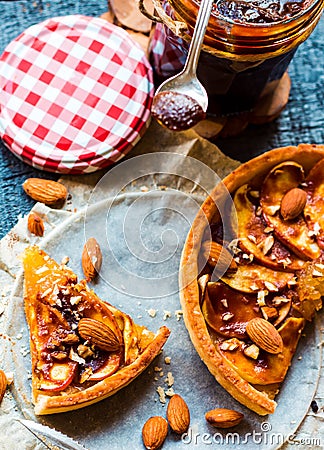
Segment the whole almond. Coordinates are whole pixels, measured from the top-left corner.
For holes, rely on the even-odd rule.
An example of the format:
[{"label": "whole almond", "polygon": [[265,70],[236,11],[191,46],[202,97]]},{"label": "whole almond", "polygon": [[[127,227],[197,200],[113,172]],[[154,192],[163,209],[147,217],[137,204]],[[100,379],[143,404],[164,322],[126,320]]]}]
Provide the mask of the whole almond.
[{"label": "whole almond", "polygon": [[300,215],[303,211],[307,200],[307,196],[306,192],[301,189],[297,188],[293,188],[286,193],[283,197],[281,201],[280,211],[281,215],[284,220],[290,220],[294,219]]},{"label": "whole almond", "polygon": [[157,416],[153,416],[148,419],[144,425],[142,431],[142,437],[144,445],[148,450],[155,450],[161,447],[165,440],[167,436],[168,430],[168,425],[167,421],[163,417]]},{"label": "whole almond", "polygon": [[186,403],[180,395],[176,394],[171,397],[171,398],[168,404],[167,411],[167,419],[171,428],[174,432],[178,434],[182,434],[186,432],[189,426],[190,422],[190,414],[189,409]]},{"label": "whole almond", "polygon": [[245,416],[241,413],[234,410],[219,408],[208,411],[205,415],[206,420],[212,425],[216,427],[223,428],[227,428],[232,427],[237,425],[241,422],[244,417]]},{"label": "whole almond", "polygon": [[118,338],[113,330],[106,324],[95,319],[87,318],[83,318],[79,321],[78,328],[78,332],[81,337],[86,340],[100,349],[108,352],[113,351],[120,350],[121,344]]},{"label": "whole almond", "polygon": [[87,281],[90,281],[94,279],[100,271],[102,263],[102,253],[99,245],[95,238],[89,238],[85,244],[83,248],[82,259],[81,258],[83,272]]},{"label": "whole almond", "polygon": [[246,331],[248,335],[255,344],[262,349],[269,353],[273,354],[277,354],[283,351],[283,342],[281,337],[279,333],[275,327],[271,323],[266,320],[262,318],[254,318],[249,321],[246,327]]},{"label": "whole almond", "polygon": [[1,402],[5,393],[6,389],[8,383],[7,378],[4,372],[0,368],[0,402]]},{"label": "whole almond", "polygon": [[31,212],[28,217],[28,222],[27,224],[29,232],[35,235],[35,236],[42,237],[44,233],[44,223],[41,217],[39,216],[35,213]]},{"label": "whole almond", "polygon": [[217,242],[208,240],[210,241],[205,241],[202,245],[203,256],[205,257],[209,264],[213,267],[217,266],[217,270],[224,273],[228,270],[233,271],[237,270],[237,265],[232,256],[230,252]]},{"label": "whole almond", "polygon": [[62,205],[65,201],[67,197],[68,192],[64,185],[58,182],[51,180],[36,178],[28,178],[23,184],[23,188],[27,195],[36,201],[40,202],[53,207],[58,207]]}]

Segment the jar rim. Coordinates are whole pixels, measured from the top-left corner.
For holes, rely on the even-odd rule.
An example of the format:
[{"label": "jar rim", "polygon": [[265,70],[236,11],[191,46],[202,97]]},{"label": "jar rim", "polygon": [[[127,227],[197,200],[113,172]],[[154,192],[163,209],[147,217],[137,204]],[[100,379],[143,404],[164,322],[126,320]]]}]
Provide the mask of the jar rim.
[{"label": "jar rim", "polygon": [[[319,4],[323,2],[323,10],[324,8],[324,0],[315,0],[311,1],[307,8],[303,9],[297,14],[293,16],[283,20],[269,23],[254,23],[240,22],[230,19],[218,14],[218,15],[213,12],[211,14],[215,19],[223,21],[224,23],[244,28],[247,28],[252,26],[258,28],[266,28],[270,29],[277,26],[286,25],[291,23],[299,19],[310,11]],[[198,5],[199,7],[199,3],[197,0],[192,0]]]}]

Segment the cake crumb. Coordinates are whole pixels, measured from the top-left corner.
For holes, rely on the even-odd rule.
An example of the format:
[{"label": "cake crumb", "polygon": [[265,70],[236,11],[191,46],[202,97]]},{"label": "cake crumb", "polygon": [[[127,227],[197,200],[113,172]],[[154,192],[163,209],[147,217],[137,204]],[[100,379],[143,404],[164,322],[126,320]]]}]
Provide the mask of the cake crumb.
[{"label": "cake crumb", "polygon": [[172,374],[172,372],[168,372],[165,381],[167,383],[168,387],[171,387],[174,383],[174,378]]},{"label": "cake crumb", "polygon": [[62,258],[61,265],[65,266],[66,265],[69,263],[70,259],[68,256],[66,256]]},{"label": "cake crumb", "polygon": [[164,360],[166,364],[171,364],[171,357],[167,356],[166,356]]},{"label": "cake crumb", "polygon": [[7,381],[7,385],[11,385],[12,384],[14,379],[14,375],[13,372],[5,372],[6,377]]},{"label": "cake crumb", "polygon": [[175,393],[172,387],[170,388],[166,391],[165,390],[165,395],[169,397],[171,397],[175,395]]},{"label": "cake crumb", "polygon": [[163,388],[159,386],[160,387],[156,387],[158,388],[156,389],[159,396],[159,399],[160,403],[165,404],[166,402],[165,392]]},{"label": "cake crumb", "polygon": [[20,349],[20,352],[22,355],[24,357],[28,355],[30,353],[28,348],[26,346],[22,346]]},{"label": "cake crumb", "polygon": [[183,315],[183,311],[181,310],[177,310],[176,309],[175,314],[177,321],[179,321]]},{"label": "cake crumb", "polygon": [[166,310],[164,310],[163,320],[166,320],[167,318],[171,318],[171,312]]},{"label": "cake crumb", "polygon": [[149,316],[153,318],[156,317],[157,310],[153,309],[149,309],[148,311],[147,309],[147,314],[148,312]]}]

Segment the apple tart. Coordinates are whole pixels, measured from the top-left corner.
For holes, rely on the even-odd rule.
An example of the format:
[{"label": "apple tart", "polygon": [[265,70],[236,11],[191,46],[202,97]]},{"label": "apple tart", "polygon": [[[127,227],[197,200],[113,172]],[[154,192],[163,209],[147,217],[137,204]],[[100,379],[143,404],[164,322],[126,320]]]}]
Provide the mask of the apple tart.
[{"label": "apple tart", "polygon": [[43,251],[34,246],[26,249],[23,256],[24,276],[24,295],[25,311],[29,328],[32,365],[32,394],[36,415],[50,414],[68,411],[87,406],[112,395],[135,379],[153,360],[160,352],[170,333],[167,327],[161,327],[156,334],[142,326],[135,324],[130,316],[122,312],[110,304],[103,301],[89,288],[84,280],[77,282],[77,276],[67,266],[58,264]]},{"label": "apple tart", "polygon": [[272,150],[242,165],[223,180],[223,184],[216,186],[202,206],[192,225],[183,250],[180,272],[180,297],[184,315],[184,320],[194,346],[209,370],[220,384],[237,400],[260,415],[273,413],[276,407],[275,396],[278,392],[290,366],[304,326],[322,306],[321,298],[324,292],[324,146],[303,144],[297,147],[288,147]]}]

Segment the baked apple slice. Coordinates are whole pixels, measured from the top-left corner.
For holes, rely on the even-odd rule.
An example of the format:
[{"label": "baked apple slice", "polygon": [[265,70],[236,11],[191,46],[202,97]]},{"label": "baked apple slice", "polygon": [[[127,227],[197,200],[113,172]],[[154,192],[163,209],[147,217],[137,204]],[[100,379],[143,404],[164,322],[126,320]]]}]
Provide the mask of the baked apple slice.
[{"label": "baked apple slice", "polygon": [[258,205],[252,203],[252,197],[250,192],[257,192],[250,188],[248,184],[243,184],[235,193],[233,203],[237,217],[237,234],[239,241],[239,246],[243,251],[249,255],[253,255],[254,259],[260,264],[268,267],[274,270],[284,270],[293,272],[302,268],[305,263],[289,249],[280,242],[273,233],[274,228],[266,223],[263,217],[262,212]]},{"label": "baked apple slice", "polygon": [[24,275],[24,293],[25,311],[30,332],[30,341],[32,365],[32,392],[36,415],[57,413],[80,408],[99,401],[113,394],[128,384],[148,366],[160,351],[170,333],[166,327],[161,327],[156,334],[141,326],[135,324],[129,316],[111,305],[99,299],[95,293],[88,288],[84,280],[78,283],[76,275],[64,265],[59,265],[43,251],[35,246],[26,248],[23,257]]},{"label": "baked apple slice", "polygon": [[295,352],[305,321],[303,318],[289,318],[278,330],[284,344],[282,353],[276,354],[271,354],[264,351],[256,350],[250,347],[257,347],[249,341],[237,340],[237,347],[235,348],[226,346],[228,341],[222,341],[218,343],[218,348],[224,357],[243,378],[253,385],[267,385],[277,383],[281,383],[284,379],[291,363],[291,360]]},{"label": "baked apple slice", "polygon": [[315,165],[309,173],[306,180],[307,188],[306,186],[307,200],[304,210],[304,215],[310,234],[314,236],[321,249],[324,249],[324,158]]},{"label": "baked apple slice", "polygon": [[305,221],[303,214],[307,196],[305,191],[299,187],[304,181],[304,171],[302,166],[293,161],[287,161],[274,167],[266,177],[261,190],[260,204],[264,218],[269,226],[273,228],[275,236],[302,259],[311,260],[320,257],[320,250]]},{"label": "baked apple slice", "polygon": [[202,305],[202,311],[206,321],[210,327],[220,335],[229,338],[240,338],[247,337],[245,332],[247,323],[252,319],[258,317],[262,317],[262,313],[258,305],[256,295],[247,295],[233,290],[224,284],[215,282],[216,283],[209,283],[204,298]]},{"label": "baked apple slice", "polygon": [[294,273],[274,270],[252,262],[249,264],[239,264],[235,273],[226,273],[221,278],[222,281],[232,288],[239,291],[252,294],[258,291],[264,291],[268,290],[272,292],[279,292],[294,280]]}]

